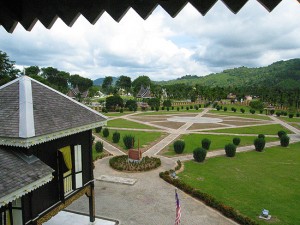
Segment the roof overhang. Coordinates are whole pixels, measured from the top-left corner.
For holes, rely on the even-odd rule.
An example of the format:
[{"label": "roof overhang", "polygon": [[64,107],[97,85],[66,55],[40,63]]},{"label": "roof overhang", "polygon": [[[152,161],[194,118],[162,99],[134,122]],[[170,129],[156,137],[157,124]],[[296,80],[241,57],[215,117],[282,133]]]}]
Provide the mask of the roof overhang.
[{"label": "roof overhang", "polygon": [[[71,27],[80,15],[83,15],[91,24],[95,24],[104,12],[106,12],[118,23],[130,8],[134,9],[141,18],[147,19],[159,4],[171,17],[174,17],[189,3],[199,11],[204,16],[214,5],[219,0],[136,0],[67,0],[63,1],[51,0],[44,1],[38,0],[0,0],[0,24],[4,27],[7,32],[12,33],[19,22],[28,32],[32,29],[38,20],[47,28],[50,29],[58,18],[60,18],[67,25]],[[237,13],[249,0],[221,0],[233,13]],[[270,12],[283,0],[256,0]]]},{"label": "roof overhang", "polygon": [[49,182],[53,179],[53,177],[52,173],[34,182],[19,189],[11,193],[0,198],[0,208],[17,199],[38,188],[44,185]]},{"label": "roof overhang", "polygon": [[103,121],[99,122],[75,128],[73,128],[66,130],[60,131],[53,133],[35,137],[23,139],[24,138],[16,138],[0,137],[0,145],[7,146],[24,147],[28,148],[35,145],[54,140],[60,138],[72,135],[78,133],[93,129],[100,126],[104,126],[107,125],[107,121]]}]

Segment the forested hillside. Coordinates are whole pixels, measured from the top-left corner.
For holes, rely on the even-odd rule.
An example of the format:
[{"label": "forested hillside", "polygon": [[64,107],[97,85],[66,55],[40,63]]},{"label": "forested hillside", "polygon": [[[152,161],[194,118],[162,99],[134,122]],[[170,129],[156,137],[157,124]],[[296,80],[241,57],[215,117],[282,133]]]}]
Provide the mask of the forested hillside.
[{"label": "forested hillside", "polygon": [[159,82],[158,83],[162,85],[176,84],[181,83],[193,85],[198,84],[204,86],[217,87],[215,86],[224,87],[255,87],[290,88],[295,88],[300,87],[300,59],[292,59],[285,61],[279,61],[272,64],[266,67],[254,68],[241,67],[232,69],[227,69],[220,73],[211,74],[203,77],[198,77],[194,75],[190,75],[174,80]]}]

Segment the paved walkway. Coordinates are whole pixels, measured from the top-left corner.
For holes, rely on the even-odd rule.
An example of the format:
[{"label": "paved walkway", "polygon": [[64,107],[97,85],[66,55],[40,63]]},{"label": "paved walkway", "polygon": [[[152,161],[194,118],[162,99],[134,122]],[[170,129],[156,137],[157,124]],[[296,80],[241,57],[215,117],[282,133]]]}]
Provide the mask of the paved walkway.
[{"label": "paved walkway", "polygon": [[[102,181],[95,181],[96,215],[102,217],[115,219],[120,221],[120,224],[127,225],[168,225],[174,224],[175,212],[174,186],[170,185],[158,177],[158,172],[174,169],[177,160],[185,161],[193,159],[192,155],[182,155],[184,156],[170,158],[159,156],[162,161],[162,166],[156,170],[140,173],[127,173],[115,171],[109,167],[109,158],[98,160],[95,164],[94,176],[97,178],[104,175],[109,177],[113,177],[136,180],[136,183],[130,186],[119,183],[113,183]],[[209,225],[211,224],[218,225],[237,224],[216,211],[191,197],[179,190],[179,194],[182,210],[182,225]],[[194,123],[189,122],[177,129],[168,128],[157,125],[156,127],[170,134],[149,149],[143,154],[151,156],[155,155],[173,141],[180,135],[184,133],[194,133],[187,129]],[[82,197],[69,207],[70,209],[86,213],[88,213],[88,198]],[[290,143],[296,142],[300,141],[300,131],[275,117],[271,117],[274,123],[279,123],[296,133],[294,135],[290,135],[291,139]],[[103,141],[105,149],[113,155],[120,155],[125,153],[103,140],[97,137],[94,138]],[[225,151],[221,148],[220,150],[208,152],[207,157],[213,157],[225,155]],[[237,148],[237,152],[244,152],[254,150],[254,146],[245,146]],[[153,126],[153,125],[130,118],[131,115],[123,115],[122,118],[136,122]],[[265,147],[270,147],[279,145],[279,141],[267,143]],[[196,116],[201,117],[207,113],[210,109],[206,109]]]}]

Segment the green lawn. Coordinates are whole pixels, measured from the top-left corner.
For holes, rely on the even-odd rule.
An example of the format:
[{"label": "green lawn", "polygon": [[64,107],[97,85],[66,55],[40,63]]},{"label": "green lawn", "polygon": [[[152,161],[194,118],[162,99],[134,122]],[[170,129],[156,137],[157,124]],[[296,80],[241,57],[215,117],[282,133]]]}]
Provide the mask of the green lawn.
[{"label": "green lawn", "polygon": [[[132,131],[118,130],[118,131],[120,134],[120,141],[116,144],[124,150],[126,149],[123,142],[123,138],[126,134],[134,136],[135,138],[134,148],[138,148],[138,141],[139,139],[140,148],[143,148],[147,146],[153,142],[159,139],[163,136],[164,133],[160,132],[150,132],[136,131]],[[112,143],[113,143],[112,140],[113,133],[117,130],[109,129],[109,133],[110,133],[108,138],[104,138],[101,132],[100,137],[103,138]]]},{"label": "green lawn", "polygon": [[171,111],[163,110],[156,111],[150,112],[146,112],[139,114],[139,116],[146,115],[157,115],[174,114],[178,114],[195,113],[199,113],[203,111],[203,109],[197,109],[199,110],[191,109],[187,110],[184,108],[185,109],[180,109],[180,111],[177,111],[175,107],[175,110],[169,110]]},{"label": "green lawn", "polygon": [[286,122],[298,122],[299,124],[300,120],[300,117],[295,117],[291,118],[287,117],[278,117],[278,119],[279,119]]},{"label": "green lawn", "polygon": [[[224,146],[229,143],[232,143],[233,138],[238,136],[228,135],[219,135],[199,134],[191,134],[187,135],[183,135],[180,139],[185,141],[185,148],[183,153],[181,154],[191,154],[196,147],[201,147],[201,143],[202,139],[207,138],[211,140],[211,145],[209,150],[215,150],[224,149]],[[241,141],[239,146],[242,146],[253,145],[254,139],[257,137],[247,136],[240,136]],[[167,156],[176,156],[180,155],[175,153],[173,147],[173,142],[172,144],[168,146],[168,151],[164,153],[163,154]],[[279,138],[270,137],[266,137],[266,142],[277,141],[278,139]]]},{"label": "green lawn", "polygon": [[249,111],[251,108],[251,107],[243,105],[231,104],[223,104],[225,105],[220,104],[221,107],[222,105],[222,109],[219,111],[225,111],[223,110],[225,106],[226,108],[227,106],[227,111],[230,111],[231,113],[231,108],[233,107],[237,109],[237,112],[240,112],[240,110],[242,107],[245,111],[245,113],[249,113]]},{"label": "green lawn", "polygon": [[279,124],[271,124],[269,125],[264,125],[248,127],[235,128],[231,128],[216,130],[212,130],[209,132],[220,133],[224,133],[243,134],[258,134],[273,135],[277,135],[278,130],[282,130],[287,131],[285,132],[289,134],[292,133],[291,131],[285,128]]},{"label": "green lawn", "polygon": [[135,122],[126,120],[124,119],[113,119],[115,120],[111,120],[107,121],[107,126],[110,127],[127,128],[146,129],[157,129],[157,128],[150,126]]},{"label": "green lawn", "polygon": [[[299,208],[300,204],[300,143],[290,145],[288,148],[278,147],[274,147],[267,149],[263,152],[256,152],[238,153],[235,158],[219,157],[208,159],[203,163],[197,163],[193,161],[184,162],[184,171],[178,174],[179,178],[191,186],[211,195],[225,204],[233,207],[239,211],[262,224],[291,225],[299,224],[300,218]],[[258,216],[263,208],[269,210],[273,218],[271,222],[266,222],[258,219]]]},{"label": "green lawn", "polygon": [[245,113],[237,112],[239,111],[235,112],[229,111],[225,112],[222,110],[219,111],[215,110],[210,110],[209,113],[220,114],[220,115],[231,116],[235,116],[245,118],[256,119],[267,120],[271,120],[268,116],[264,115],[251,114],[246,112]]},{"label": "green lawn", "polygon": [[133,112],[127,111],[122,113],[118,112],[114,112],[102,113],[103,114],[106,116],[111,117],[116,117],[125,115],[129,114],[133,114]]}]

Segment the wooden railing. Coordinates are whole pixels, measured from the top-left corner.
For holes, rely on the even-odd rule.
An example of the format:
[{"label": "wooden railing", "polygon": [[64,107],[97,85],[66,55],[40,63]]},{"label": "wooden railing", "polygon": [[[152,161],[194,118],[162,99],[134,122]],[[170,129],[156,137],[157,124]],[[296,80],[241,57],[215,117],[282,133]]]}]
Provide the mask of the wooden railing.
[{"label": "wooden railing", "polygon": [[64,194],[65,196],[72,192],[73,191],[72,180],[72,175],[71,171],[67,171],[69,172],[64,173],[64,180],[63,178],[64,186]]}]

